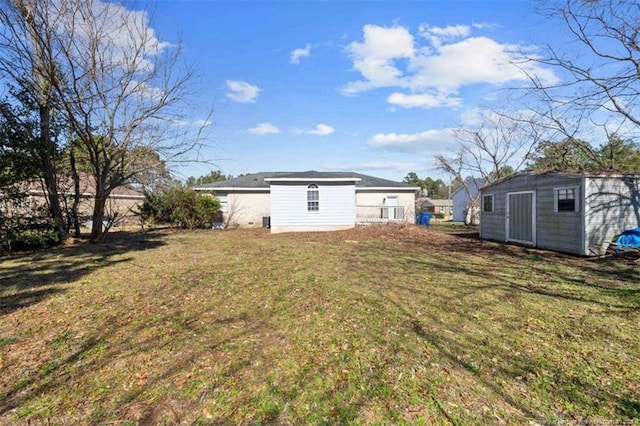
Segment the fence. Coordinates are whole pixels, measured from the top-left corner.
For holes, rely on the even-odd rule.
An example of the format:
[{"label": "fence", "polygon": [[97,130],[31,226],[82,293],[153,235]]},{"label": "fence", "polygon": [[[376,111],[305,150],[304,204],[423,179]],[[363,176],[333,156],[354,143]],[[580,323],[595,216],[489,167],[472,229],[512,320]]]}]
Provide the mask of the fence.
[{"label": "fence", "polygon": [[406,209],[404,206],[369,205],[358,205],[356,208],[356,220],[358,224],[367,223],[404,222]]}]

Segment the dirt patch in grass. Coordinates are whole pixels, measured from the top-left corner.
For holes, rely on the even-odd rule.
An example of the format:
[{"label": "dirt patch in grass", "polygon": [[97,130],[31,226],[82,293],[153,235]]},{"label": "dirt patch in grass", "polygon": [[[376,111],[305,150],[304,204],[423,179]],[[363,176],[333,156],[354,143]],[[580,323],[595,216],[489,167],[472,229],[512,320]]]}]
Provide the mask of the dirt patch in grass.
[{"label": "dirt patch in grass", "polygon": [[194,232],[157,232],[115,235],[105,246],[79,245],[0,259],[0,423],[103,424],[107,423],[152,424],[487,424],[632,422],[640,416],[640,280],[638,267],[611,259],[597,261],[479,240],[466,231],[410,226],[372,226],[331,233],[271,234],[264,229]]}]

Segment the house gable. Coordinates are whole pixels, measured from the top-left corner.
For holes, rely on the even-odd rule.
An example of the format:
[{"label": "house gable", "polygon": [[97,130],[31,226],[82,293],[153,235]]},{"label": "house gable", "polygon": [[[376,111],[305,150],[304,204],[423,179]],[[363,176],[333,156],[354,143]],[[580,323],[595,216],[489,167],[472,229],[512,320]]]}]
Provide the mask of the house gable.
[{"label": "house gable", "polygon": [[271,181],[271,229],[272,233],[298,231],[327,231],[354,228],[356,221],[356,211],[355,186],[353,181],[331,181],[310,180],[306,181]]}]

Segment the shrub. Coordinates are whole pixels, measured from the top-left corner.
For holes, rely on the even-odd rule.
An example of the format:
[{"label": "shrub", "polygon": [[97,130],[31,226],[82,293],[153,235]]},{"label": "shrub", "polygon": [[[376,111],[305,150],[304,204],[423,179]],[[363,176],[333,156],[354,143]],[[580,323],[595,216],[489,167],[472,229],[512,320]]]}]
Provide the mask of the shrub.
[{"label": "shrub", "polygon": [[199,194],[188,188],[177,187],[173,187],[160,194],[155,194],[149,193],[145,194],[145,200],[140,212],[142,219],[156,224],[166,223],[188,229],[205,228],[209,228],[220,210],[220,204],[218,200],[210,196]]},{"label": "shrub", "polygon": [[165,206],[163,194],[158,194],[145,191],[145,199],[139,213],[142,220],[146,222],[155,223],[168,223],[168,217],[163,217],[164,206]]},{"label": "shrub", "polygon": [[12,243],[12,250],[19,251],[40,249],[58,245],[60,241],[59,235],[53,230],[35,230],[37,229],[29,230],[29,229],[18,232],[14,237]]},{"label": "shrub", "polygon": [[50,218],[43,216],[16,216],[8,217],[0,214],[0,253],[9,253],[13,251],[35,250],[50,247],[59,244],[61,240],[59,235],[56,231]]}]

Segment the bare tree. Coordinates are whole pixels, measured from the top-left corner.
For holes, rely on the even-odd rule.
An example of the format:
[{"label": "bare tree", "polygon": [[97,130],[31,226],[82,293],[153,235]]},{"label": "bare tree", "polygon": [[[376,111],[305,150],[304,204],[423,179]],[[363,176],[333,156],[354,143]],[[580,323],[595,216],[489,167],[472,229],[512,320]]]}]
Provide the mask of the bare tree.
[{"label": "bare tree", "polygon": [[[548,15],[551,23],[560,21],[560,30],[567,29],[569,36],[567,41],[560,36],[554,38],[563,41],[563,47],[548,45],[546,57],[536,57],[530,59],[556,70],[559,77],[557,82],[550,84],[531,76],[532,90],[526,91],[526,103],[544,119],[546,127],[556,129],[568,140],[593,139],[595,130],[600,131],[601,145],[620,134],[637,139],[640,126],[640,29],[640,7],[636,0],[552,0],[540,3],[545,6],[542,12]],[[597,160],[596,147],[583,153]],[[538,95],[536,103],[532,95]]]},{"label": "bare tree", "polygon": [[[87,152],[91,171],[96,183],[92,221],[91,242],[103,241],[106,230],[103,226],[106,202],[111,192],[149,169],[168,162],[180,160],[200,146],[202,131],[208,123],[208,117],[201,121],[197,131],[193,132],[185,125],[190,117],[184,117],[192,71],[179,65],[180,46],[161,42],[149,25],[147,12],[129,10],[117,3],[98,0],[70,0],[60,1],[14,0],[7,5],[12,9],[11,21],[28,33],[37,33],[33,43],[46,52],[43,56],[42,79],[55,94],[60,109],[65,113],[73,136]],[[19,57],[26,67],[32,57]],[[158,153],[157,157],[149,155],[149,150]]]},{"label": "bare tree", "polygon": [[474,224],[477,218],[475,213],[478,207],[477,178],[484,184],[504,177],[522,168],[533,149],[542,139],[541,128],[536,121],[524,113],[508,115],[494,111],[485,113],[482,121],[476,128],[458,128],[454,134],[458,144],[458,149],[453,156],[440,155],[436,157],[436,164],[439,169],[449,174],[462,185],[468,196],[470,201],[466,222]]}]

